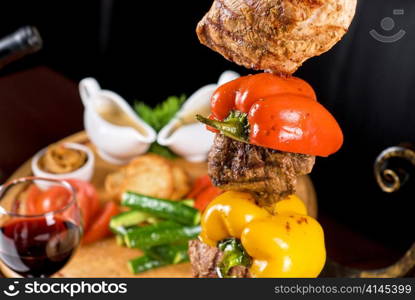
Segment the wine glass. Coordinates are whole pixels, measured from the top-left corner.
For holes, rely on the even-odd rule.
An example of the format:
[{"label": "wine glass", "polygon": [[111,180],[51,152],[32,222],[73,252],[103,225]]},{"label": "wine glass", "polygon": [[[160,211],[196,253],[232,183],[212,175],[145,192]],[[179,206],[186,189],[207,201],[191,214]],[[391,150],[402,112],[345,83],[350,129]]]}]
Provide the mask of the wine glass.
[{"label": "wine glass", "polygon": [[26,177],[17,179],[0,186],[0,261],[10,270],[23,277],[50,277],[66,265],[79,245],[82,233],[81,218],[80,210],[77,204],[75,190],[68,181],[35,177]]}]

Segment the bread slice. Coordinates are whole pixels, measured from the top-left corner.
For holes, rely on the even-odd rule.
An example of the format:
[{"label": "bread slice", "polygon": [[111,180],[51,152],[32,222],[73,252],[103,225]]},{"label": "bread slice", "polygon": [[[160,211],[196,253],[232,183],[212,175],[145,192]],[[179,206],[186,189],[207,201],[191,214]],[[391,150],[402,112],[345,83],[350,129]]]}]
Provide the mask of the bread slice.
[{"label": "bread slice", "polygon": [[171,196],[170,197],[171,200],[178,200],[183,198],[190,190],[190,180],[189,176],[186,171],[182,168],[178,166],[173,165],[172,169],[174,181],[174,190]]},{"label": "bread slice", "polygon": [[153,154],[148,154],[139,157],[132,161],[125,169],[125,177],[121,188],[122,192],[130,191],[153,197],[169,199],[174,191],[174,184],[173,169],[169,161],[160,156]]}]

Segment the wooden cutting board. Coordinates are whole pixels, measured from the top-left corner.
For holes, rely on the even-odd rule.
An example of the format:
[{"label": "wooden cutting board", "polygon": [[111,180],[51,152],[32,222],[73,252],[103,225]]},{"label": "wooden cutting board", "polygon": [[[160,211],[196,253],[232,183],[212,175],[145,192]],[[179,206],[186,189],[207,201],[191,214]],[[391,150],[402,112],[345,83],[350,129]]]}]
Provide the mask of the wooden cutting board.
[{"label": "wooden cutting board", "polygon": [[[143,254],[140,250],[117,246],[114,238],[109,238],[93,244],[80,247],[68,265],[54,276],[57,277],[170,277],[191,277],[191,267],[189,263],[174,265],[152,270],[146,272],[135,276],[131,274],[127,267],[127,261]],[[59,142],[69,142],[80,143],[89,146],[94,151],[96,159],[94,175],[92,181],[98,192],[102,201],[108,201],[109,199],[105,192],[104,185],[105,177],[110,173],[120,168],[104,161],[96,154],[95,149],[89,140],[85,132],[81,132],[64,139]],[[316,217],[317,211],[317,202],[313,184],[307,175],[298,179],[297,193],[306,204],[308,208],[310,215]],[[180,159],[175,159],[174,163],[183,167],[189,174],[192,180],[207,173],[207,163],[193,163]],[[32,175],[30,160],[24,164],[12,175],[10,179],[15,179],[21,177]],[[8,277],[19,277],[4,266],[4,265],[0,265],[1,271]]]}]

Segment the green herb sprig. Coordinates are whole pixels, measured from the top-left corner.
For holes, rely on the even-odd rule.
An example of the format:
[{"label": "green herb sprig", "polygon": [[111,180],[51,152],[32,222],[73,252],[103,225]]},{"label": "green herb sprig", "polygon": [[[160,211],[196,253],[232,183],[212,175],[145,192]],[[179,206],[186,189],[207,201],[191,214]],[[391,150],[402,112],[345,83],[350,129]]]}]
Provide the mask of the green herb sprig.
[{"label": "green herb sprig", "polygon": [[143,102],[137,102],[134,104],[134,108],[138,115],[148,124],[156,131],[159,132],[176,114],[180,109],[186,98],[185,94],[180,96],[171,96],[161,103],[156,106],[157,107],[152,108]]},{"label": "green herb sprig", "polygon": [[[181,96],[170,96],[164,101],[153,108],[149,106],[143,102],[135,101],[134,108],[137,114],[149,125],[158,133],[163,127],[167,125],[170,120],[175,116],[187,98],[183,93]],[[150,147],[148,152],[157,154],[165,157],[170,159],[178,157],[170,149],[161,145],[156,142],[154,142]]]}]

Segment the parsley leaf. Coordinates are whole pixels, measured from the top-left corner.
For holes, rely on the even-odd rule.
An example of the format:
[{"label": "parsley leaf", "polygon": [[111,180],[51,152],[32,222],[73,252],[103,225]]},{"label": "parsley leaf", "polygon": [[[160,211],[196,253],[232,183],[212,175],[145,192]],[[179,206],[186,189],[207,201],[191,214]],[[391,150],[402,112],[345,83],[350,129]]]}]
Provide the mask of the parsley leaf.
[{"label": "parsley leaf", "polygon": [[[181,96],[170,96],[164,101],[153,108],[142,102],[135,101],[134,108],[137,114],[149,125],[158,133],[176,114],[180,109],[186,99],[186,96],[182,94]],[[157,154],[165,157],[171,159],[177,157],[170,149],[161,145],[156,142],[154,142],[150,147],[148,152]]]},{"label": "parsley leaf", "polygon": [[137,102],[134,104],[134,108],[138,115],[155,130],[158,132],[173,118],[180,109],[186,98],[185,94],[180,96],[169,96],[166,100],[159,104],[155,108],[151,108],[151,107],[142,102]]}]

